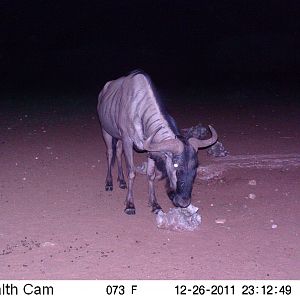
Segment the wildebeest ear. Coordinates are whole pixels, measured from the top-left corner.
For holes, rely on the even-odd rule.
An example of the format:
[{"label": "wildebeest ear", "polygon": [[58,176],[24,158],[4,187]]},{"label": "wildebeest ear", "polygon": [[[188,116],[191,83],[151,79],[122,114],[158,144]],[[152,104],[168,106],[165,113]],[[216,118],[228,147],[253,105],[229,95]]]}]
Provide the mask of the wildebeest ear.
[{"label": "wildebeest ear", "polygon": [[190,131],[191,128],[184,128],[180,130],[180,131],[183,136],[187,136]]},{"label": "wildebeest ear", "polygon": [[181,129],[181,133],[184,138],[186,138],[186,139],[194,136],[194,133],[195,127],[189,127],[191,128],[187,128]]}]

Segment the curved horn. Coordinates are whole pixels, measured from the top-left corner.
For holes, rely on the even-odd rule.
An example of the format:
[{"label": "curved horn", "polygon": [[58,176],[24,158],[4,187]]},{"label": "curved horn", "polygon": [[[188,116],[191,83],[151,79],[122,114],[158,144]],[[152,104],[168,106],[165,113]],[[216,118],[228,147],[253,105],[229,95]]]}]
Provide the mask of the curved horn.
[{"label": "curved horn", "polygon": [[160,127],[150,135],[144,142],[144,149],[151,152],[160,152],[158,151],[167,152],[171,152],[175,154],[179,154],[183,152],[184,148],[183,144],[180,140],[176,139],[172,139],[161,141],[163,142],[156,143],[152,143],[153,138],[156,134],[162,127]]},{"label": "curved horn", "polygon": [[209,146],[213,144],[217,141],[218,137],[217,133],[214,128],[210,125],[208,125],[212,135],[211,138],[210,138],[206,140],[201,140],[194,138],[193,137],[188,139],[188,141],[193,147],[197,152],[198,148],[204,148]]}]

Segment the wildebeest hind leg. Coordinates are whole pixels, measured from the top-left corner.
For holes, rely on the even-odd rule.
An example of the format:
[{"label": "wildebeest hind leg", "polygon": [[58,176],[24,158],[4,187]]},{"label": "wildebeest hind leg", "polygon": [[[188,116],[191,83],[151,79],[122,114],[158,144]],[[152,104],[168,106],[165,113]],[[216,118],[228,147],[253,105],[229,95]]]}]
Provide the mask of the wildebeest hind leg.
[{"label": "wildebeest hind leg", "polygon": [[135,169],[133,161],[133,143],[128,139],[123,139],[123,146],[125,158],[126,159],[128,178],[128,189],[126,198],[125,203],[125,213],[129,214],[130,215],[135,214],[135,209],[133,195],[133,187],[135,176]]},{"label": "wildebeest hind leg", "polygon": [[107,174],[105,184],[105,190],[108,191],[112,191],[113,189],[113,181],[111,172],[113,155],[112,140],[112,136],[108,134],[105,130],[102,130],[103,136],[107,149],[107,165],[108,163]]},{"label": "wildebeest hind leg", "polygon": [[119,183],[119,187],[122,189],[126,189],[127,187],[126,183],[124,179],[124,177],[122,165],[122,160],[123,148],[122,141],[120,140],[118,140],[117,145],[116,155],[117,155],[118,173],[118,179],[117,179]]}]

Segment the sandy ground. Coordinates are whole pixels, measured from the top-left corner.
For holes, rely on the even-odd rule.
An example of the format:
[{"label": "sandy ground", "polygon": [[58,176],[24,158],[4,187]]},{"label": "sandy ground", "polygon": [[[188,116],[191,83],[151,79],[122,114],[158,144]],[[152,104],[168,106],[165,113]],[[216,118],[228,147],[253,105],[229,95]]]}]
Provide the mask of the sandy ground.
[{"label": "sandy ground", "polygon": [[[300,127],[299,119],[300,107],[291,99],[275,95],[268,99],[256,99],[254,94],[253,99],[234,101],[227,100],[211,106],[211,99],[207,97],[200,103],[192,102],[188,105],[175,104],[171,111],[181,128],[197,124],[199,120],[206,124],[213,124],[219,134],[220,140],[230,152],[230,157],[217,159],[208,156],[205,150],[198,151],[202,167],[213,166],[221,172],[209,179],[198,177],[193,188],[193,204],[199,207],[202,220],[199,230],[192,232],[179,232],[157,229],[154,215],[147,205],[147,184],[145,176],[138,175],[135,184],[135,199],[137,214],[130,217],[123,212],[126,191],[117,188],[112,192],[105,192],[104,185],[106,170],[105,150],[96,113],[96,98],[64,96],[36,96],[34,101],[28,96],[21,96],[17,99],[5,98],[0,111],[0,206],[0,279],[300,279],[300,187],[299,183]],[[172,206],[165,193],[163,181],[156,184],[159,202],[166,211]],[[145,154],[137,154],[135,158],[138,164],[144,161]],[[216,223],[216,219],[224,219],[224,224]],[[255,160],[264,166],[255,167]],[[256,185],[249,184],[249,180],[255,180]],[[224,163],[229,160],[233,161],[233,165]]]}]

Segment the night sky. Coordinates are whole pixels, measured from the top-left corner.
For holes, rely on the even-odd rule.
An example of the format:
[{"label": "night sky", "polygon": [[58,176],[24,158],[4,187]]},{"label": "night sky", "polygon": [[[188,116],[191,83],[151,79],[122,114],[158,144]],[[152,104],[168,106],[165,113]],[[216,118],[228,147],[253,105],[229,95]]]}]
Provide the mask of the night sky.
[{"label": "night sky", "polygon": [[64,1],[24,1],[2,0],[0,4],[0,63],[2,88],[56,88],[60,86],[98,90],[107,81],[127,73],[132,69],[141,68],[151,75],[159,85],[199,84],[199,82],[215,82],[258,79],[297,80],[299,75],[300,57],[300,37],[299,32],[300,6],[299,1],[176,1]]}]

